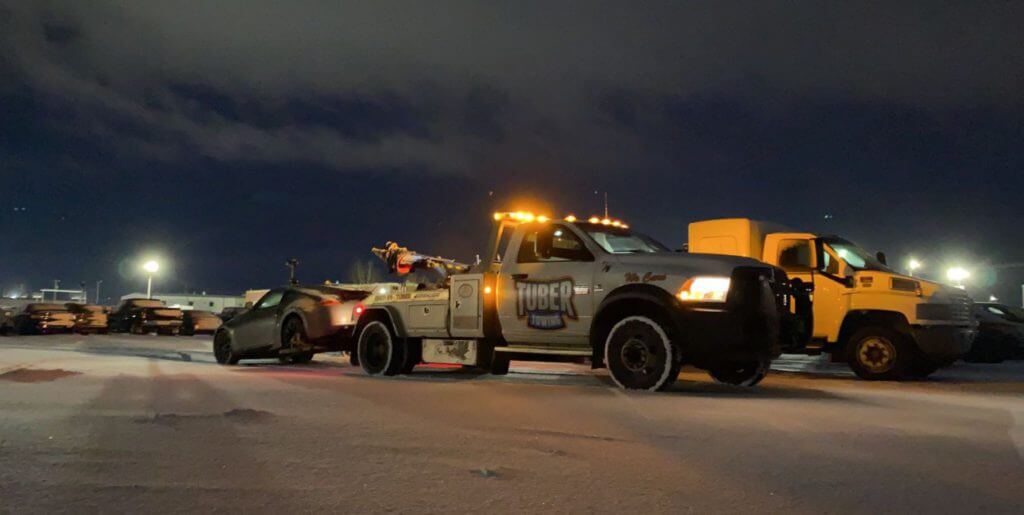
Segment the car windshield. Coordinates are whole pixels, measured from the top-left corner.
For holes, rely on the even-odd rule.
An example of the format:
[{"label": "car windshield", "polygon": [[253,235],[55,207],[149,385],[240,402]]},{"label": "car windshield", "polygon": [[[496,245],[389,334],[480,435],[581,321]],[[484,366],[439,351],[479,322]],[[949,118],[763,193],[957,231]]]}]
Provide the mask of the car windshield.
[{"label": "car windshield", "polygon": [[877,260],[877,258],[855,244],[844,239],[833,237],[827,237],[820,240],[833,250],[837,256],[847,263],[851,267],[857,270],[870,270],[891,272],[891,269]]},{"label": "car windshield", "polygon": [[578,227],[582,228],[601,248],[610,253],[615,254],[649,253],[666,252],[670,250],[656,240],[644,234],[624,228],[594,224],[579,224]]}]

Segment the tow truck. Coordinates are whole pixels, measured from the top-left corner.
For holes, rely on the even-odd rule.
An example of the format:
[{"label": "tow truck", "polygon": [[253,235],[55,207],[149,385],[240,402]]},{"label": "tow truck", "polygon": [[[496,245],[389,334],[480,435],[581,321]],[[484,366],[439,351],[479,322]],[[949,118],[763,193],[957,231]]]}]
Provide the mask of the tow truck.
[{"label": "tow truck", "polygon": [[510,360],[561,361],[570,360],[589,361],[593,368],[607,367],[612,380],[623,389],[662,390],[674,384],[684,363],[706,370],[719,382],[752,387],[763,379],[784,341],[801,338],[799,317],[810,317],[807,292],[792,285],[782,270],[748,258],[725,256],[704,256],[675,252],[618,220],[592,217],[581,221],[572,215],[559,219],[520,211],[496,213],[485,258],[471,265],[418,253],[392,242],[373,251],[393,273],[404,274],[431,269],[442,278],[436,283],[365,298],[358,324],[355,362],[369,375],[408,374],[418,363],[444,363],[483,368],[494,374],[508,374]]},{"label": "tow truck", "polygon": [[829,354],[833,362],[846,362],[859,377],[869,380],[892,380],[927,376],[942,367],[949,366],[968,351],[977,332],[977,322],[972,315],[972,299],[958,288],[899,274],[887,267],[884,252],[873,255],[843,237],[795,231],[779,224],[742,218],[701,221],[689,224],[689,252],[750,257],[781,268],[790,276],[813,286],[813,335],[806,345],[784,349],[784,353]]}]

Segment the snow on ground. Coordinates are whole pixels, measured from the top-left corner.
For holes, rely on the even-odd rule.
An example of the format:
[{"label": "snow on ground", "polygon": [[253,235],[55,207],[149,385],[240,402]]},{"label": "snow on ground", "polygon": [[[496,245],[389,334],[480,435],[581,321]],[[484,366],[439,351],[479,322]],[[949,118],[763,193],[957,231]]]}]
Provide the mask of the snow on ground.
[{"label": "snow on ground", "polygon": [[957,365],[924,382],[868,383],[853,379],[842,367],[814,358],[784,356],[761,387],[746,389],[717,385],[697,370],[686,370],[673,391],[657,394],[623,392],[613,387],[605,374],[579,365],[515,363],[509,377],[495,377],[445,368],[420,367],[410,377],[368,378],[339,355],[322,355],[308,366],[282,366],[271,360],[224,368],[212,362],[209,337],[53,336],[0,339],[0,512],[167,511],[524,512],[844,512],[907,511],[1021,513],[1024,509],[1024,361],[993,365]]}]

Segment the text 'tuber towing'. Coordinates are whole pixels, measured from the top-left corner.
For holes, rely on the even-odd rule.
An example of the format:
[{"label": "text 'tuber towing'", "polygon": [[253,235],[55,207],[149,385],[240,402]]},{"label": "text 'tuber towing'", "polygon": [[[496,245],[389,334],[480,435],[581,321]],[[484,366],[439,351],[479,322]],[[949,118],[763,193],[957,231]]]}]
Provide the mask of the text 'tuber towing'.
[{"label": "text 'tuber towing'", "polygon": [[781,268],[791,277],[813,284],[813,338],[808,346],[784,349],[786,353],[811,353],[830,352],[833,362],[846,362],[860,378],[875,380],[927,376],[938,368],[950,365],[970,350],[978,326],[971,314],[972,300],[960,289],[895,273],[885,265],[883,255],[873,256],[854,244],[837,236],[823,236],[790,230],[780,225],[740,218],[696,222],[689,225],[689,252],[696,253],[752,257]]},{"label": "text 'tuber towing'", "polygon": [[433,286],[426,285],[367,298],[357,329],[356,361],[371,376],[407,373],[420,362],[458,364],[486,369],[495,374],[507,374],[510,360],[576,361],[589,360],[595,368],[606,366],[617,385],[628,389],[661,390],[674,383],[684,363],[708,370],[717,381],[751,386],[763,379],[772,358],[779,354],[782,340],[791,340],[796,316],[790,313],[794,298],[803,295],[804,317],[811,314],[806,292],[792,292],[784,271],[744,257],[700,256],[674,251],[618,221],[595,218],[579,220],[572,216],[557,220],[522,212],[496,213],[488,251],[480,262],[472,266],[419,254],[393,243],[373,252],[383,259],[391,272],[406,273],[419,269],[439,271],[443,279]]}]

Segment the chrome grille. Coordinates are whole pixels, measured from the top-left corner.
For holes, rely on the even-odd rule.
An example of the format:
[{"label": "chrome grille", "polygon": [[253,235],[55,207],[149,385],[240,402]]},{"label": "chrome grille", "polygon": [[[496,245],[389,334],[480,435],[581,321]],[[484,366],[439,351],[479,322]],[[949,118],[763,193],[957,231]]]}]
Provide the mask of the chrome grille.
[{"label": "chrome grille", "polygon": [[973,301],[968,295],[955,295],[951,297],[950,309],[951,311],[951,319],[954,321],[968,323],[972,321],[972,313]]}]

